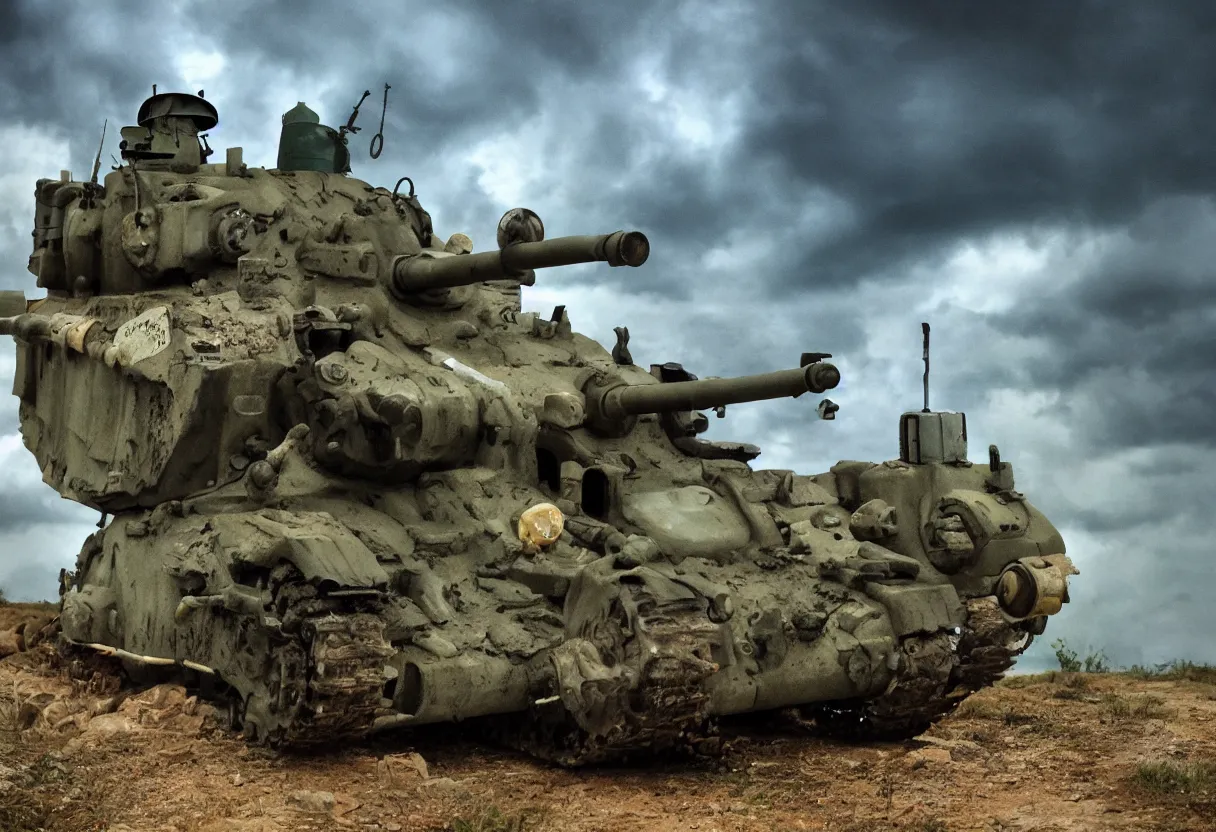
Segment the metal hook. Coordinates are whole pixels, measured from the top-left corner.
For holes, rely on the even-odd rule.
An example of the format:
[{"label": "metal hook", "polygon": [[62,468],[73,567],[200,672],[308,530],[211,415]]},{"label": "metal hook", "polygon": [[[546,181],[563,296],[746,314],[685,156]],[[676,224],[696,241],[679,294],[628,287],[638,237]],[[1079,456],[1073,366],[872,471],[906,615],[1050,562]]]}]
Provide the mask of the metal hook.
[{"label": "metal hook", "polygon": [[[386,83],[384,89],[384,93],[380,125],[378,133],[373,136],[370,145],[369,152],[372,159],[377,159],[380,155],[383,148],[384,138],[383,133],[384,123],[387,107],[387,99],[390,85]],[[411,196],[412,194],[412,182],[411,184]]]},{"label": "metal hook", "polygon": [[402,182],[410,182],[410,188],[408,196],[412,198],[415,194],[415,189],[413,181],[410,177],[406,176],[398,180],[393,190],[392,195],[394,199],[398,198],[398,191],[399,187]]}]

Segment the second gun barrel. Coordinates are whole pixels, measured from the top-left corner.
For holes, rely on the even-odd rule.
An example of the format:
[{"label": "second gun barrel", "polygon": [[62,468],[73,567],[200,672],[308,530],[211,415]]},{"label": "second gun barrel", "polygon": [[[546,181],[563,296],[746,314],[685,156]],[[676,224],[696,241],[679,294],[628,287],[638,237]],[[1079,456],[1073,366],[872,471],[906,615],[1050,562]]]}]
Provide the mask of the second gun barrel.
[{"label": "second gun barrel", "polygon": [[623,386],[606,390],[600,406],[606,416],[618,419],[641,414],[696,410],[747,402],[799,396],[808,392],[820,393],[839,384],[840,375],[836,366],[816,362],[805,367],[743,377]]}]

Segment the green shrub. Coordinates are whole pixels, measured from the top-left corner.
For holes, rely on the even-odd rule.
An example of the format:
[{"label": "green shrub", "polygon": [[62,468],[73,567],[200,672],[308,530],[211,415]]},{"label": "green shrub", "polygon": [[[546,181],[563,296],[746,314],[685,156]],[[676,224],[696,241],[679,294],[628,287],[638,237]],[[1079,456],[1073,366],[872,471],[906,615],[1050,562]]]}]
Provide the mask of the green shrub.
[{"label": "green shrub", "polygon": [[1109,660],[1102,650],[1091,652],[1082,659],[1075,650],[1071,649],[1063,639],[1057,639],[1052,644],[1058,662],[1062,671],[1070,673],[1106,673],[1111,671]]},{"label": "green shrub", "polygon": [[1128,674],[1141,679],[1168,681],[1188,681],[1216,685],[1216,665],[1210,665],[1180,660],[1175,660],[1150,667],[1135,665],[1128,669]]},{"label": "green shrub", "polygon": [[1216,762],[1208,759],[1191,762],[1159,761],[1143,762],[1138,765],[1133,778],[1136,783],[1147,790],[1163,794],[1192,794],[1208,792],[1216,790]]}]

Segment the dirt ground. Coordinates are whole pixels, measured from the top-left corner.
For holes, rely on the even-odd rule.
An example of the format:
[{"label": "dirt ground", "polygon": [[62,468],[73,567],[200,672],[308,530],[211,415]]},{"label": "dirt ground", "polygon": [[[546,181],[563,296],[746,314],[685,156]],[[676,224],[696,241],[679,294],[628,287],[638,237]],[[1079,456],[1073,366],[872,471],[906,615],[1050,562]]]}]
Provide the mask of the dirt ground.
[{"label": "dirt ground", "polygon": [[[625,768],[565,771],[473,740],[446,727],[335,750],[324,756],[281,755],[249,747],[220,729],[213,710],[175,685],[120,690],[118,678],[100,674],[88,681],[74,680],[44,645],[0,659],[0,830],[110,830],[114,832],[287,832],[291,830],[518,832],[525,830],[718,830],[907,830],[911,832],[1098,830],[1216,830],[1216,672],[1209,668],[1149,678],[1120,674],[1058,674],[1012,678],[968,700],[954,715],[914,742],[857,746],[772,731],[773,721],[727,724],[732,748],[723,760],[656,761]],[[0,606],[0,633],[10,632],[25,618],[48,615],[44,607]]]}]

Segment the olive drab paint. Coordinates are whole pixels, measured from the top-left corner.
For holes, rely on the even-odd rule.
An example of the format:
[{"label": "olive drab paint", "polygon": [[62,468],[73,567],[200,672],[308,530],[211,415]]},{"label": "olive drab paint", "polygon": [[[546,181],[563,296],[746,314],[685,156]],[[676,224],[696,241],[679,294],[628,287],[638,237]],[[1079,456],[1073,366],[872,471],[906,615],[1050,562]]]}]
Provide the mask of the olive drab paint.
[{"label": "olive drab paint", "polygon": [[[1071,566],[1056,528],[1015,489],[1011,465],[992,447],[987,466],[967,462],[964,415],[914,410],[899,420],[900,458],[882,463],[845,461],[818,475],[755,467],[756,446],[703,439],[711,408],[791,396],[790,413],[816,410],[805,397],[836,388],[841,374],[824,353],[805,353],[796,367],[738,379],[698,379],[676,362],[638,366],[623,325],[611,351],[574,329],[565,306],[546,316],[521,311],[521,292],[541,269],[585,262],[641,268],[650,244],[640,231],[548,238],[537,214],[516,208],[499,221],[497,250],[478,253],[467,235],[438,236],[408,177],[390,191],[342,174],[347,132],[324,128],[316,114],[296,107],[285,120],[278,169],[250,167],[237,147],[212,164],[205,133],[219,118],[201,94],[154,94],[122,136],[122,163],[100,182],[74,182],[70,173],[36,183],[32,271],[45,297],[0,292],[0,333],[14,336],[21,429],[49,487],[105,514],[62,585],[61,624],[64,641],[117,655],[132,675],[174,672],[230,698],[234,723],[255,739],[282,745],[322,745],[386,729],[480,717],[503,740],[568,765],[683,744],[711,747],[713,717],[792,706],[827,731],[890,737],[913,735],[1002,674],[1066,599]],[[814,421],[806,441],[830,442],[830,423]]]}]

